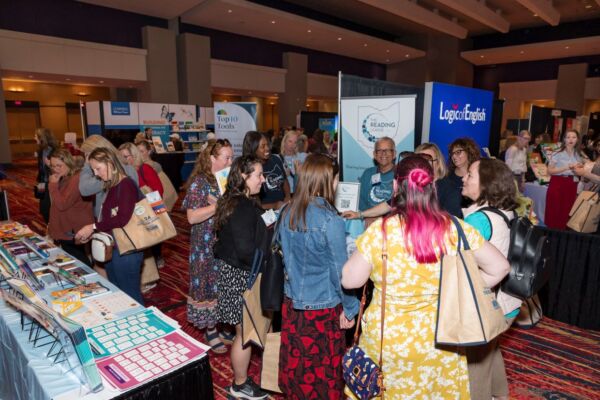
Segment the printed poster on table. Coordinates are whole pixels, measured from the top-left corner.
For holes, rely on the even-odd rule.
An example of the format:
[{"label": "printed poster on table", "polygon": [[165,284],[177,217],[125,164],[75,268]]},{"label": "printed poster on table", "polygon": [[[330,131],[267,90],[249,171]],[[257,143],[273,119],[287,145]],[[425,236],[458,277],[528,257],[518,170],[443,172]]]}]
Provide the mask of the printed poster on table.
[{"label": "printed poster on table", "polygon": [[216,137],[219,139],[228,139],[232,146],[235,156],[240,156],[242,153],[242,144],[246,132],[257,129],[256,122],[257,104],[250,102],[216,102],[214,105],[214,124]]},{"label": "printed poster on table", "polygon": [[416,95],[400,95],[402,96],[368,97],[342,98],[340,104],[341,116],[340,121],[341,163],[342,179],[346,182],[357,182],[365,169],[374,166],[373,155],[375,143],[380,137],[389,137],[393,139],[396,145],[397,152],[414,150],[415,122],[415,111]]}]

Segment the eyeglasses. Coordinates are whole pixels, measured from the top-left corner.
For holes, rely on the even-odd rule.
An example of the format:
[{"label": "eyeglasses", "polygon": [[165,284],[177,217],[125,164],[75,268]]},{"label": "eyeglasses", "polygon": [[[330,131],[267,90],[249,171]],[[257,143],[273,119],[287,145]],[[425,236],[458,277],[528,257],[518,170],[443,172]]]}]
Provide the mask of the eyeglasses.
[{"label": "eyeglasses", "polygon": [[394,153],[395,150],[393,149],[376,149],[375,152],[376,155],[382,155],[386,154],[390,155]]},{"label": "eyeglasses", "polygon": [[231,146],[231,145],[228,139],[217,139],[212,145],[211,149],[211,153],[213,152],[217,144],[228,147]]},{"label": "eyeglasses", "polygon": [[462,154],[465,150],[463,149],[458,149],[454,151],[451,154],[451,156],[458,156]]}]

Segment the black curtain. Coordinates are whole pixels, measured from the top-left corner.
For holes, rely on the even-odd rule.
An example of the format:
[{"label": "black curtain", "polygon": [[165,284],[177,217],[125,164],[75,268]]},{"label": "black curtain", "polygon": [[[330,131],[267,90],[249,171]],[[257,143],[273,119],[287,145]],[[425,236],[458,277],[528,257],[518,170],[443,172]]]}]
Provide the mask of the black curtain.
[{"label": "black curtain", "polygon": [[551,245],[552,272],[548,283],[539,294],[544,314],[550,318],[586,329],[600,330],[600,235],[595,234],[584,234],[567,231],[547,230]]}]

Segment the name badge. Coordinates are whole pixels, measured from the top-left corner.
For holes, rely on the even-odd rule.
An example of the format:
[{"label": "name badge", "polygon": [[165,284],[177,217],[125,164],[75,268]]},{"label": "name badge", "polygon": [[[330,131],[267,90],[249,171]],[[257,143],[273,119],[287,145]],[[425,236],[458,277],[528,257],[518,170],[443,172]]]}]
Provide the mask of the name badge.
[{"label": "name badge", "polygon": [[373,175],[372,175],[371,179],[371,183],[372,185],[379,184],[381,181],[381,177],[380,173],[378,173]]}]

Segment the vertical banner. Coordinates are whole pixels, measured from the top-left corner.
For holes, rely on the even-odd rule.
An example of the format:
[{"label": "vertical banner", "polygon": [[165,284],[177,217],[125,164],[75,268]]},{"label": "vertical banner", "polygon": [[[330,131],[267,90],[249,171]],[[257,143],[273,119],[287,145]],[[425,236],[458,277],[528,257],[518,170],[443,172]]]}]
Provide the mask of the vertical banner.
[{"label": "vertical banner", "polygon": [[320,130],[326,131],[332,141],[336,130],[336,122],[335,118],[320,118],[318,120],[318,124]]},{"label": "vertical banner", "polygon": [[86,119],[87,125],[87,135],[98,134],[102,134],[102,126],[100,112],[100,102],[98,101],[85,102]]},{"label": "vertical banner", "polygon": [[365,169],[374,166],[373,155],[375,143],[380,137],[389,137],[393,139],[396,145],[397,152],[414,150],[415,130],[415,111],[416,95],[403,95],[399,96],[342,98],[340,103],[341,125],[341,163],[343,181],[348,182],[357,181]]},{"label": "vertical banner", "polygon": [[427,82],[425,86],[425,97],[424,101],[422,142],[432,142],[438,145],[443,154],[447,157],[448,145],[460,137],[470,137],[482,148],[489,146],[490,131],[492,115],[493,92],[483,90],[432,82]]},{"label": "vertical banner", "polygon": [[250,102],[216,102],[214,105],[214,124],[216,137],[220,139],[228,139],[232,146],[234,151],[234,155],[238,156],[242,154],[242,144],[246,132],[257,129],[256,122],[257,104]]}]

